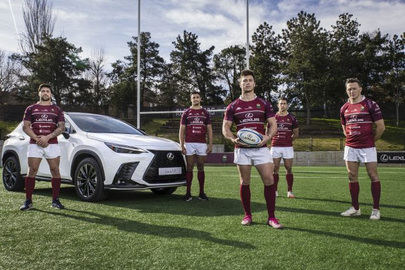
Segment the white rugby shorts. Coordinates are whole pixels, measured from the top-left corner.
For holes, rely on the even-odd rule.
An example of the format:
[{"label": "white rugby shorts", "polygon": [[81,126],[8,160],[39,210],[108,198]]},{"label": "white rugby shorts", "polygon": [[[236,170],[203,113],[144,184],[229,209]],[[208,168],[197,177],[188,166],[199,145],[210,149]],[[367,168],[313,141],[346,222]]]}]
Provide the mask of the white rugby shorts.
[{"label": "white rugby shorts", "polygon": [[262,147],[258,148],[235,148],[234,153],[234,163],[238,165],[258,165],[268,163],[273,163],[272,157],[271,157],[269,148],[267,147]]},{"label": "white rugby shorts", "polygon": [[293,159],[294,157],[294,151],[292,146],[290,147],[282,147],[272,146],[270,150],[270,151],[272,158],[278,158],[289,159]]},{"label": "white rugby shorts", "polygon": [[206,150],[207,152],[207,144],[205,143],[185,143],[186,153],[187,156],[192,155],[205,156],[207,155]]},{"label": "white rugby shorts", "polygon": [[44,148],[36,144],[29,144],[27,153],[27,157],[30,158],[30,157],[35,158],[40,158],[53,159],[58,157],[61,156],[61,152],[60,148],[58,144],[50,144],[46,147]]},{"label": "white rugby shorts", "polygon": [[355,162],[367,163],[372,162],[377,162],[377,152],[375,147],[365,148],[354,148],[347,146],[345,146],[344,153],[344,158],[342,158],[346,161]]}]

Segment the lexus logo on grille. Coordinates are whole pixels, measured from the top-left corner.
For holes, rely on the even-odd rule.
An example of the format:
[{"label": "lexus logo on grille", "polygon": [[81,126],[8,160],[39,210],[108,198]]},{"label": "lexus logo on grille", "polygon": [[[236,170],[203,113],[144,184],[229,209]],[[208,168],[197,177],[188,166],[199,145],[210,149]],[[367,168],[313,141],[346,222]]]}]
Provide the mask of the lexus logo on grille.
[{"label": "lexus logo on grille", "polygon": [[169,160],[173,160],[174,158],[174,154],[171,152],[170,151],[167,155],[167,159]]}]

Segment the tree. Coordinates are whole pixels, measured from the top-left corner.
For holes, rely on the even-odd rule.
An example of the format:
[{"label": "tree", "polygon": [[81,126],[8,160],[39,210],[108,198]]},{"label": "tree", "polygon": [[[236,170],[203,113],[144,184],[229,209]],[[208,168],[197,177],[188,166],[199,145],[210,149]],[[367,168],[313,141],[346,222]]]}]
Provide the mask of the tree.
[{"label": "tree", "polygon": [[328,98],[327,102],[329,107],[333,108],[334,111],[337,111],[347,98],[344,88],[344,83],[345,79],[353,77],[360,77],[362,63],[361,58],[361,53],[359,31],[360,24],[352,18],[352,14],[345,13],[340,15],[335,25],[332,25],[332,30],[330,34],[330,56],[330,68],[328,76],[329,85],[328,86]]},{"label": "tree", "polygon": [[0,104],[3,104],[4,100],[3,101],[4,98],[9,92],[18,87],[18,76],[21,72],[21,68],[17,63],[16,61],[9,57],[4,52],[0,50]]},{"label": "tree", "polygon": [[211,66],[212,57],[214,46],[212,46],[208,49],[203,51],[200,48],[197,35],[190,32],[184,31],[183,35],[179,35],[173,43],[175,49],[170,54],[172,64],[178,92],[177,100],[181,106],[185,106],[189,104],[189,94],[193,91],[198,90],[206,105],[213,105],[222,104],[223,102],[222,98],[225,92],[221,87],[214,84],[216,77]]},{"label": "tree", "polygon": [[404,32],[400,38],[397,34],[393,36],[389,43],[389,52],[388,57],[390,66],[390,70],[387,75],[384,86],[387,99],[395,104],[396,120],[396,125],[399,126],[399,111],[400,105],[405,102],[405,48],[405,34]]},{"label": "tree", "polygon": [[107,86],[108,82],[108,78],[104,66],[105,62],[103,50],[100,49],[94,53],[93,57],[89,61],[89,68],[86,75],[86,79],[91,82],[91,93],[93,94],[92,103],[99,106],[106,105],[110,98],[109,93]]},{"label": "tree", "polygon": [[237,45],[235,46],[231,46],[224,49],[218,54],[215,55],[213,59],[214,63],[214,69],[217,74],[219,79],[227,85],[228,89],[227,88],[228,93],[227,100],[232,101],[238,97],[241,92],[238,80],[240,73],[244,68],[245,64],[245,58],[246,52],[245,48]]},{"label": "tree", "polygon": [[42,44],[44,37],[51,37],[53,33],[55,23],[55,19],[53,15],[52,4],[48,3],[48,0],[25,0],[23,8],[23,16],[25,28],[25,31],[22,35],[22,39],[20,43],[21,47],[24,52],[35,52],[37,46]]},{"label": "tree", "polygon": [[306,123],[310,124],[311,108],[315,105],[319,105],[325,97],[327,78],[324,76],[328,68],[328,62],[327,51],[328,43],[327,34],[325,30],[319,26],[320,22],[316,19],[314,14],[309,14],[305,12],[301,11],[297,17],[290,19],[287,23],[287,29],[282,29],[282,41],[286,58],[286,62],[283,68],[283,72],[285,76],[284,80],[287,85],[287,92],[298,97],[301,101],[306,109],[307,116]]},{"label": "tree", "polygon": [[264,24],[259,25],[252,37],[251,69],[255,71],[255,77],[256,85],[255,92],[268,100],[271,100],[271,92],[277,92],[280,81],[279,77],[280,77],[282,62],[282,51],[280,41],[280,37],[275,35],[275,33],[267,22],[262,23]]},{"label": "tree", "polygon": [[[19,60],[29,73],[21,78],[26,83],[21,89],[20,95],[24,98],[32,99],[36,99],[37,93],[36,91],[39,84],[46,82],[51,84],[53,88],[53,94],[57,103],[72,104],[76,103],[77,99],[80,95],[88,90],[83,87],[86,85],[85,79],[81,77],[83,73],[88,67],[88,59],[81,59],[79,55],[83,49],[77,48],[66,40],[66,38],[58,37],[59,38],[44,37],[41,45],[36,45],[34,52],[26,53],[22,55],[14,55],[15,59]],[[88,83],[86,87],[90,87]]]},{"label": "tree", "polygon": [[[126,114],[127,109],[129,104],[137,104],[137,60],[137,47],[138,37],[132,37],[133,40],[127,43],[131,54],[128,56],[124,57],[124,61],[118,60],[112,64],[113,71],[107,75],[111,80],[111,85],[113,93],[112,102]],[[157,86],[161,80],[165,65],[164,59],[159,54],[159,44],[152,41],[150,33],[146,32],[141,32],[141,60],[140,64],[141,68],[140,74],[141,94],[141,106],[154,106],[157,102],[157,95],[158,91]]]}]

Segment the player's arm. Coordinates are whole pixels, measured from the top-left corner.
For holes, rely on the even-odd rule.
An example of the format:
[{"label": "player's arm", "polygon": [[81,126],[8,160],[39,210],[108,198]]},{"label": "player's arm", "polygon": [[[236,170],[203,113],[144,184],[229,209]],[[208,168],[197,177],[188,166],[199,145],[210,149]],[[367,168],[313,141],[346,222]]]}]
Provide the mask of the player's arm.
[{"label": "player's arm", "polygon": [[297,128],[293,129],[293,131],[292,140],[296,140],[299,136],[299,128]]},{"label": "player's arm", "polygon": [[375,122],[376,127],[374,133],[374,141],[376,141],[381,138],[382,135],[385,130],[385,124],[383,119],[380,119]]},{"label": "player's arm", "polygon": [[23,131],[31,138],[37,142],[38,142],[39,137],[34,133],[31,127],[31,122],[26,120],[24,120],[23,123]]},{"label": "player's arm", "polygon": [[213,135],[212,124],[208,124],[207,126],[208,138],[208,142],[207,153],[211,153],[212,152],[213,142]]},{"label": "player's arm", "polygon": [[267,142],[271,140],[271,139],[277,132],[277,125],[275,117],[271,117],[267,119],[268,126],[267,124],[266,129],[266,131],[261,142],[260,142],[258,146],[262,146],[267,144]]},{"label": "player's arm", "polygon": [[233,122],[228,120],[224,120],[223,122],[222,131],[223,136],[227,139],[232,141],[232,143],[243,146],[248,146],[240,141],[239,138],[235,137],[231,130],[232,124]]},{"label": "player's arm", "polygon": [[185,134],[186,126],[181,124],[180,123],[179,134],[179,141],[182,151],[182,152],[185,156],[186,153],[185,144]]},{"label": "player's arm", "polygon": [[346,137],[346,134],[345,125],[342,125],[342,128],[344,136]]}]

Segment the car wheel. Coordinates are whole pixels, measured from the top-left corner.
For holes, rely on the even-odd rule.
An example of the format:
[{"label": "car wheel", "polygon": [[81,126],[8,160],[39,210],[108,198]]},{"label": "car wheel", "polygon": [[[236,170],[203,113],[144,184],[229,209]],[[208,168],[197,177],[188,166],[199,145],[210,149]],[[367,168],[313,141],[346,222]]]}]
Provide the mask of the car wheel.
[{"label": "car wheel", "polygon": [[78,164],[75,170],[74,177],[75,190],[80,199],[84,201],[94,202],[99,201],[105,198],[104,187],[104,179],[103,179],[100,166],[94,158],[85,158]]},{"label": "car wheel", "polygon": [[3,172],[2,174],[3,184],[6,190],[13,191],[22,191],[24,188],[24,180],[20,173],[20,167],[18,159],[14,156],[9,156],[5,161],[3,165]]},{"label": "car wheel", "polygon": [[173,193],[177,188],[178,187],[170,187],[166,188],[155,188],[150,190],[155,194],[160,195],[169,195]]}]

